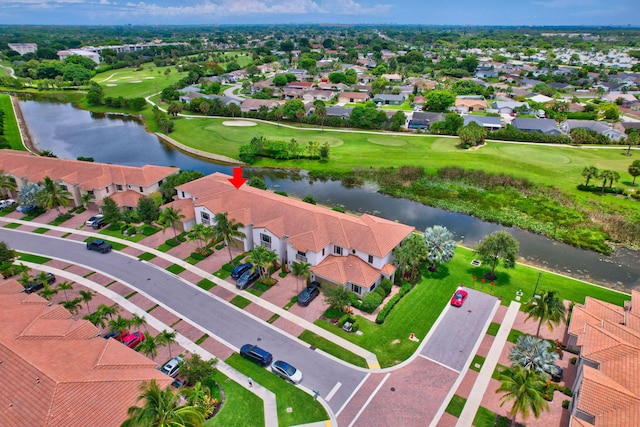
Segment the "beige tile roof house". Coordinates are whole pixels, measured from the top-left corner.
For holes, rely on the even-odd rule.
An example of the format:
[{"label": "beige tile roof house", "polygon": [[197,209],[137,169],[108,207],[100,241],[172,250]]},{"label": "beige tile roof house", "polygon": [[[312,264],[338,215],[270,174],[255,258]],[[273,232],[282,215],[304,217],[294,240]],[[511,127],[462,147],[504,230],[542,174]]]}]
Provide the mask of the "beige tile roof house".
[{"label": "beige tile roof house", "polygon": [[640,292],[632,290],[631,301],[626,302],[625,307],[617,306],[587,297],[584,305],[574,307],[568,331],[569,335],[568,346],[580,350],[576,379],[572,389],[574,394],[571,406],[571,417],[570,426],[577,427],[589,426],[606,427],[631,426],[640,425],[640,316],[634,310],[634,306],[640,304]]},{"label": "beige tile roof house", "polygon": [[367,92],[343,92],[338,95],[338,102],[343,103],[362,103],[368,101],[370,98]]},{"label": "beige tile roof house", "polygon": [[182,213],[193,220],[185,219],[185,229],[191,228],[195,223],[212,224],[216,213],[226,212],[231,217],[245,226],[240,230],[247,236],[243,241],[244,250],[249,250],[258,245],[264,245],[276,252],[279,258],[289,265],[297,261],[304,261],[312,265],[313,279],[343,285],[360,296],[374,289],[384,277],[392,277],[396,269],[392,264],[392,252],[415,228],[367,214],[356,217],[245,185],[237,189],[230,184],[228,175],[215,173],[177,187],[178,199],[175,203],[181,203],[181,199],[193,199],[193,206],[187,211],[184,207]]},{"label": "beige tile roof house", "polygon": [[63,185],[71,194],[73,203],[77,206],[81,205],[81,199],[84,194],[91,194],[93,202],[101,202],[105,197],[110,196],[119,202],[119,207],[135,207],[139,198],[159,191],[160,184],[169,176],[178,172],[179,168],[147,165],[141,167],[125,166],[46,157],[37,156],[27,152],[11,150],[2,150],[0,156],[0,169],[16,181],[18,189],[30,182],[40,182],[47,176]]},{"label": "beige tile roof house", "polygon": [[0,283],[0,374],[4,384],[0,389],[0,417],[3,426],[46,426],[50,427],[87,426],[119,426],[127,417],[127,408],[137,404],[140,382],[155,379],[161,388],[168,386],[173,380],[157,370],[154,362],[113,339],[106,340],[97,335],[99,330],[86,320],[73,320],[69,312],[59,305],[49,305],[48,301],[37,295],[19,292],[23,287],[15,280],[6,280]]}]

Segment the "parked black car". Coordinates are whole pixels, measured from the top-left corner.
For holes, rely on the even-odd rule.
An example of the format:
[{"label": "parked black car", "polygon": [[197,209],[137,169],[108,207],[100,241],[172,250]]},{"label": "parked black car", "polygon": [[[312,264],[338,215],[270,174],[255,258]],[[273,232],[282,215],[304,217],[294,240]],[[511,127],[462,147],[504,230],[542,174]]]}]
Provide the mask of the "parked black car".
[{"label": "parked black car", "polygon": [[[36,281],[29,283],[25,289],[25,293],[29,294],[37,291],[44,288],[44,281],[40,280],[36,280]],[[54,283],[56,279],[54,275],[51,273],[46,273],[46,281],[49,285],[50,284]]]},{"label": "parked black car", "polygon": [[91,227],[94,229],[99,229],[107,225],[107,222],[101,217],[92,222]]},{"label": "parked black car", "polygon": [[243,290],[247,288],[252,284],[259,278],[261,273],[260,268],[256,268],[252,273],[251,269],[245,271],[236,281],[236,288]]},{"label": "parked black car", "polygon": [[253,361],[257,363],[262,366],[266,366],[270,365],[273,359],[272,355],[267,351],[262,349],[256,345],[246,344],[241,347],[240,354],[243,357]]},{"label": "parked black car", "polygon": [[556,367],[556,371],[555,374],[552,374],[551,379],[555,382],[559,382],[562,380],[563,376],[563,368],[558,366],[554,366]]},{"label": "parked black car", "polygon": [[102,253],[106,253],[112,250],[112,245],[104,241],[104,240],[99,239],[97,240],[87,242],[86,246],[88,250],[97,251]]},{"label": "parked black car", "polygon": [[320,292],[320,283],[316,281],[312,281],[307,287],[302,290],[298,296],[297,301],[299,305],[304,306],[308,306],[312,300],[318,296]]},{"label": "parked black car", "polygon": [[237,279],[245,272],[253,267],[253,264],[249,263],[244,263],[237,266],[233,269],[231,273],[231,277],[234,279]]}]

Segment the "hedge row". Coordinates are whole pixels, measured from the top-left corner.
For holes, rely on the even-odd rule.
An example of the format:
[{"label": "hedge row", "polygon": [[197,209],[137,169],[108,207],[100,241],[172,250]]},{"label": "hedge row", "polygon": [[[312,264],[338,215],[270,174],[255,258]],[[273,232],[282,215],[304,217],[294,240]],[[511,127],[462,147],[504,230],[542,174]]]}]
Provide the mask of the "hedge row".
[{"label": "hedge row", "polygon": [[378,314],[376,319],[376,323],[381,324],[385,321],[390,312],[395,305],[412,289],[411,284],[406,283],[401,286],[400,291],[393,297],[388,301],[386,305],[382,308]]}]

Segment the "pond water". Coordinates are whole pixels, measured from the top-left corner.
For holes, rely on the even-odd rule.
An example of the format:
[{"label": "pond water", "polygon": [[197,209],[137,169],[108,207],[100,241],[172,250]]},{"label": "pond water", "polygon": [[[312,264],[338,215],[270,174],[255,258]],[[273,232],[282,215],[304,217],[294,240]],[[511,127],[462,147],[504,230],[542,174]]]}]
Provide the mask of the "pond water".
[{"label": "pond water", "polygon": [[[355,188],[344,187],[340,182],[311,180],[304,172],[293,172],[278,170],[244,169],[244,177],[258,175],[264,178],[270,188],[280,190],[296,196],[303,197],[310,194],[320,203],[332,206],[340,206],[350,211],[373,214],[414,226],[419,230],[435,225],[443,225],[456,234],[456,238],[468,246],[472,246],[489,233],[498,230],[508,230],[520,243],[520,255],[528,264],[533,264],[578,278],[625,290],[640,287],[640,264],[637,253],[629,250],[618,250],[613,256],[606,256],[559,243],[545,237],[513,228],[508,228],[483,221],[468,215],[454,213],[413,202],[380,194],[374,186]],[[134,119],[117,115],[93,113],[75,108],[69,104],[30,100],[21,100],[20,104],[32,138],[38,148],[49,150],[62,158],[92,157],[98,162],[136,166],[151,164],[197,170],[207,174],[215,172],[232,173],[232,167],[219,164],[187,154],[163,142],[145,130],[144,126]]]}]

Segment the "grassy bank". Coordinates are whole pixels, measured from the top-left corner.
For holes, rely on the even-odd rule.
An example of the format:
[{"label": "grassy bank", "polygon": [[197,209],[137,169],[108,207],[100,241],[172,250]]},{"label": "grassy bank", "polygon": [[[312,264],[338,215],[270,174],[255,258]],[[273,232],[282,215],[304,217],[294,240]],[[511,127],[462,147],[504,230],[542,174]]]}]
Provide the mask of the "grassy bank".
[{"label": "grassy bank", "polygon": [[0,94],[0,110],[5,112],[3,120],[4,128],[4,137],[10,145],[12,149],[26,151],[26,149],[22,143],[18,126],[11,101],[10,95]]}]

